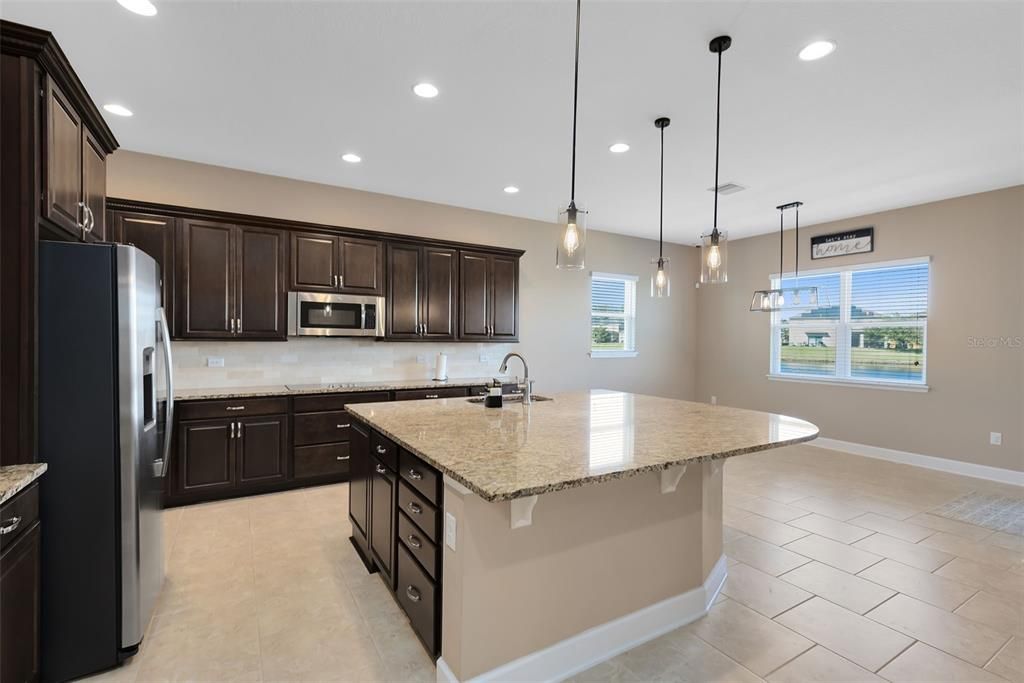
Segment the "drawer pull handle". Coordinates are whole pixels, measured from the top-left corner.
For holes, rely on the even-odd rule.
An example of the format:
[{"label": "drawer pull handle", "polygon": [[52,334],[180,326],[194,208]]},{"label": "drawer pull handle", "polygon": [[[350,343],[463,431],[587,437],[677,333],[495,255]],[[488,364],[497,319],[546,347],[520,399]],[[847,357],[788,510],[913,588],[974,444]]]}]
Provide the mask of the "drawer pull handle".
[{"label": "drawer pull handle", "polygon": [[18,516],[15,516],[4,522],[0,527],[0,535],[6,535],[15,531],[22,521],[22,517]]},{"label": "drawer pull handle", "polygon": [[422,543],[419,538],[414,535],[410,534],[407,538],[408,542],[414,549],[418,549],[422,548]]},{"label": "drawer pull handle", "polygon": [[347,456],[336,456],[336,460],[339,461],[346,461],[350,459],[350,456],[346,455]]},{"label": "drawer pull handle", "polygon": [[379,464],[377,464],[375,468],[377,473],[382,475],[387,473],[387,471],[385,467]]},{"label": "drawer pull handle", "polygon": [[350,428],[350,423],[345,423],[347,424],[337,424],[336,427],[338,429],[345,429]]},{"label": "drawer pull handle", "polygon": [[376,451],[377,453],[382,455],[387,453],[387,449],[381,445],[377,445],[376,447]]},{"label": "drawer pull handle", "polygon": [[245,408],[244,404],[243,406],[226,406],[225,410],[230,411],[241,411],[245,409]]},{"label": "drawer pull handle", "polygon": [[419,602],[421,598],[421,594],[416,588],[412,586],[408,586],[406,590],[406,594],[408,598],[414,602]]},{"label": "drawer pull handle", "polygon": [[422,510],[421,506],[414,502],[410,502],[407,507],[412,513],[417,515],[422,514]]},{"label": "drawer pull handle", "polygon": [[408,474],[411,479],[418,481],[423,479],[423,475],[414,469],[410,468],[408,471]]},{"label": "drawer pull handle", "polygon": [[426,397],[428,399],[435,399],[439,398],[439,395],[437,394],[427,394]]}]

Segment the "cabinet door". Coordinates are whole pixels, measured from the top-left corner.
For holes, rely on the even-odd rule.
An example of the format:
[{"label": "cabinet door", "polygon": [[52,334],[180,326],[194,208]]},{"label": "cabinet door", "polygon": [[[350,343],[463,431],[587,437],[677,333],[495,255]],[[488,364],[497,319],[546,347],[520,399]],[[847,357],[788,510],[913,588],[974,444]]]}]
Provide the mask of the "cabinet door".
[{"label": "cabinet door", "polygon": [[460,339],[488,339],[490,330],[491,283],[490,278],[490,255],[464,251],[460,253],[459,273]]},{"label": "cabinet door", "polygon": [[433,339],[454,339],[456,332],[457,253],[455,250],[429,247],[424,247],[423,253],[424,274],[421,301],[421,315],[424,325],[424,336]]},{"label": "cabinet door", "polygon": [[45,143],[46,167],[44,175],[45,191],[43,215],[73,236],[81,237],[80,227],[82,192],[82,119],[52,79],[47,79],[46,96],[46,136]]},{"label": "cabinet door", "polygon": [[236,309],[238,332],[236,336],[245,338],[286,339],[285,233],[278,230],[243,226],[238,228],[236,234],[236,258],[238,275]]},{"label": "cabinet door", "polygon": [[22,682],[38,680],[39,668],[40,590],[40,526],[37,522],[33,527],[21,533],[19,538],[0,557],[0,651],[3,655],[0,659],[0,681]]},{"label": "cabinet door", "polygon": [[93,224],[89,235],[100,242],[108,240],[106,221],[106,165],[105,156],[99,144],[87,128],[83,128],[81,147],[82,174],[81,178],[83,202],[89,210]]},{"label": "cabinet door", "polygon": [[352,422],[350,437],[350,448],[349,515],[357,538],[363,539],[367,537],[369,529],[368,525],[369,513],[368,500],[370,467],[370,447],[369,434],[366,427],[358,422]]},{"label": "cabinet door", "polygon": [[394,544],[396,480],[395,474],[376,458],[371,456],[370,461],[373,469],[370,482],[371,509],[370,514],[370,546],[373,558],[389,587],[393,589]]},{"label": "cabinet door", "polygon": [[175,257],[178,265],[176,306],[179,323],[176,336],[183,338],[223,338],[231,336],[234,313],[234,281],[232,247],[233,226],[224,224],[185,219],[180,227],[179,247]]},{"label": "cabinet door", "polygon": [[415,339],[421,337],[422,324],[420,303],[422,279],[422,248],[414,245],[388,244],[388,274],[386,337],[396,339]]},{"label": "cabinet door", "polygon": [[337,291],[340,274],[338,260],[338,238],[333,235],[314,233],[292,233],[291,255],[291,289],[297,291]]},{"label": "cabinet door", "polygon": [[492,256],[491,265],[492,310],[491,323],[491,336],[496,341],[515,341],[518,337],[518,259],[514,257],[496,256]]},{"label": "cabinet door", "polygon": [[339,249],[341,284],[341,291],[354,294],[377,295],[383,293],[383,246],[380,241],[346,237],[340,237],[339,242]]},{"label": "cabinet door", "polygon": [[218,420],[182,421],[178,427],[178,480],[176,488],[179,494],[185,494],[234,488],[236,481],[236,475],[234,451],[234,420]]},{"label": "cabinet door", "polygon": [[235,446],[237,457],[239,486],[285,480],[287,476],[286,454],[287,450],[287,415],[277,415],[246,418],[237,421],[238,426]]},{"label": "cabinet door", "polygon": [[148,214],[128,213],[113,211],[109,215],[110,221],[109,228],[111,239],[119,243],[133,245],[153,258],[159,266],[163,295],[163,304],[169,320],[173,320],[172,309],[172,284],[174,280],[173,259],[173,233],[174,219],[162,216]]}]

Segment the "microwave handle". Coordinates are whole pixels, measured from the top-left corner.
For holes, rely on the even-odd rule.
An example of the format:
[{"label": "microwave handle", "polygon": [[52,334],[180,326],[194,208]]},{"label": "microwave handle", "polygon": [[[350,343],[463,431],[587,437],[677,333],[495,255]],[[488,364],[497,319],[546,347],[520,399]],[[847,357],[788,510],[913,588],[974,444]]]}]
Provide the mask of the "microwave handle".
[{"label": "microwave handle", "polygon": [[360,307],[360,330],[366,330],[366,312],[367,304],[362,304]]}]

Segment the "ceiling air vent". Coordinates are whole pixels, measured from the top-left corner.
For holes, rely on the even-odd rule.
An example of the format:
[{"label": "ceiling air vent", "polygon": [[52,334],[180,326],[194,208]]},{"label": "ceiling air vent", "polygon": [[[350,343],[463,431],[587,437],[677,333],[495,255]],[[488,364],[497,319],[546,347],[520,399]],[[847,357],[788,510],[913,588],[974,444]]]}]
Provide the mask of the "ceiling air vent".
[{"label": "ceiling air vent", "polygon": [[[730,183],[724,183],[718,186],[718,192],[722,195],[727,195],[737,193],[747,189],[747,188],[738,184],[729,182]],[[708,188],[707,191],[714,191],[715,188]]]}]

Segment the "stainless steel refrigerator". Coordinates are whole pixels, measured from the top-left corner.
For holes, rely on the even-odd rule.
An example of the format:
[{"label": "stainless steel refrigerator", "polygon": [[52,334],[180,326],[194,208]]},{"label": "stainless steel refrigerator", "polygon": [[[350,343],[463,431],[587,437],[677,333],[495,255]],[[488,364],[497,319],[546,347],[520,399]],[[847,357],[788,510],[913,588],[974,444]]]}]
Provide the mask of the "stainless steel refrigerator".
[{"label": "stainless steel refrigerator", "polygon": [[41,611],[41,674],[44,681],[64,681],[116,666],[137,651],[164,580],[162,492],[169,463],[173,402],[170,336],[162,305],[159,268],[151,257],[132,246],[43,242],[39,244],[38,359],[39,393],[38,432],[39,460],[48,463],[48,472],[41,486],[42,574]]}]

